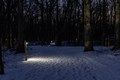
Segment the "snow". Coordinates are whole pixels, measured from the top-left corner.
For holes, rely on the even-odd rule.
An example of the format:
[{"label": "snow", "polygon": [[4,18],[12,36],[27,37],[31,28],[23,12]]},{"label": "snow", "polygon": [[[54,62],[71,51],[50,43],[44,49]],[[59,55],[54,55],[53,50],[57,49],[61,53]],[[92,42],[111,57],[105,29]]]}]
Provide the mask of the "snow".
[{"label": "snow", "polygon": [[[18,54],[16,55],[12,53],[9,53],[9,51],[4,53],[4,58],[3,56],[5,68],[5,73],[4,75],[0,75],[0,80],[120,80],[120,57],[119,55],[115,56],[112,54],[115,52],[110,51],[110,48],[99,46],[95,47],[95,51],[87,52],[83,52],[84,47],[54,47],[56,46],[49,47],[33,46],[29,46],[28,54],[28,60],[26,61],[24,61],[24,55],[22,54]],[[116,52],[119,53],[119,51]]]}]

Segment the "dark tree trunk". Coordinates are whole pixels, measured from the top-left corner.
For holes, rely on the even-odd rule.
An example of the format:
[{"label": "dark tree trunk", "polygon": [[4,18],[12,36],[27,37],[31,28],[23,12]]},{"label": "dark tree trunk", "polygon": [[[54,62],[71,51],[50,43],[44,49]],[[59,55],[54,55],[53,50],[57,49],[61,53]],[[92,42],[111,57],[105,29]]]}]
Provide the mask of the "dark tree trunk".
[{"label": "dark tree trunk", "polygon": [[40,30],[39,34],[40,33],[39,35],[41,42],[42,47],[44,44],[44,39],[45,41],[44,36],[45,36],[44,31],[44,4],[43,0],[41,0],[41,4],[40,8],[41,12],[41,21],[40,26],[41,24],[40,28],[39,32]]},{"label": "dark tree trunk", "polygon": [[2,36],[3,36],[2,32],[3,26],[2,27],[3,22],[2,24],[3,20],[2,22],[3,16],[2,10],[3,12],[2,8],[3,10],[3,2],[4,1],[0,0],[0,74],[4,74],[4,65],[2,59],[2,48],[1,50],[2,46],[2,42],[1,44],[2,40]]},{"label": "dark tree trunk", "polygon": [[120,49],[120,0],[116,0],[116,8],[115,9],[116,15],[115,19],[116,17],[115,24],[115,44],[113,49],[115,50]]},{"label": "dark tree trunk", "polygon": [[90,0],[84,0],[83,2],[84,8],[83,6],[84,12],[84,51],[93,51],[93,47],[92,38],[92,29],[90,23]]},{"label": "dark tree trunk", "polygon": [[107,15],[106,4],[106,0],[103,0],[102,9],[102,18],[103,16],[102,23],[102,35],[103,45],[106,46],[107,46],[107,35],[108,31],[106,31],[107,29]]},{"label": "dark tree trunk", "polygon": [[11,19],[12,21],[11,16],[11,6],[12,2],[11,4],[12,0],[8,0],[7,3],[7,12],[8,10],[7,15],[7,21],[8,33],[8,47],[9,49],[12,48],[12,35],[11,28],[12,30],[11,26],[12,28],[11,23]]},{"label": "dark tree trunk", "polygon": [[23,32],[24,34],[23,30],[24,26],[23,25],[23,0],[18,0],[18,12],[19,10],[18,17],[18,44],[17,42],[18,46],[17,44],[17,49],[16,53],[25,53],[25,48],[24,45],[25,47],[24,40],[24,36]]},{"label": "dark tree trunk", "polygon": [[1,44],[1,40],[0,42],[0,74],[4,74],[4,65],[2,59],[2,55]]},{"label": "dark tree trunk", "polygon": [[60,26],[59,22],[60,24],[59,19],[59,9],[58,2],[57,0],[56,11],[56,33],[55,40],[56,46],[61,46],[61,34],[60,31],[61,33],[60,28]]}]

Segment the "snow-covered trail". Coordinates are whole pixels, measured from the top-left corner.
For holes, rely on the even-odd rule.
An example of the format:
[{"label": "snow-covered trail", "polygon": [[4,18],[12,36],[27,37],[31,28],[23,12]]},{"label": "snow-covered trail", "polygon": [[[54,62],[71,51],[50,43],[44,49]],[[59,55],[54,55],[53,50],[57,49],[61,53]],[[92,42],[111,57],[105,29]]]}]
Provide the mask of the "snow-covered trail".
[{"label": "snow-covered trail", "polygon": [[[95,47],[96,51],[92,52],[88,52],[84,53],[83,51],[83,47],[48,47],[32,46],[34,47],[29,47],[31,48],[28,53],[29,53],[28,56],[29,56],[28,61],[23,61],[21,60],[22,55],[17,55],[17,57],[13,55],[9,55],[8,57],[5,57],[6,63],[5,65],[6,73],[5,75],[0,76],[0,80],[120,80],[120,56],[116,56],[112,55],[112,53],[109,49],[102,47]],[[20,59],[18,59],[19,57]]]}]

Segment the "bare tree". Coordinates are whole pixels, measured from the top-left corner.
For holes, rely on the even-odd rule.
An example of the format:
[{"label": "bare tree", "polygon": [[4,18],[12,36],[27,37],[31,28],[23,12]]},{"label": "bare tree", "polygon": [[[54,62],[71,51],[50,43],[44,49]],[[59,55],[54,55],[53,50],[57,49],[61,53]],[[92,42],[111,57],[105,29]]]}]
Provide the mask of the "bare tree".
[{"label": "bare tree", "polygon": [[17,49],[17,53],[24,53],[25,51],[24,37],[24,32],[23,28],[24,30],[23,19],[23,0],[18,0],[18,40]]},{"label": "bare tree", "polygon": [[115,44],[113,49],[116,49],[114,50],[119,49],[120,49],[120,0],[116,0],[116,4],[115,13],[116,11],[115,19],[116,17],[115,24]]},{"label": "bare tree", "polygon": [[[4,68],[2,58],[2,52],[1,47],[2,47],[1,43],[2,37],[1,39],[2,35],[0,34],[0,74],[4,74]],[[3,17],[2,13],[3,7],[3,2],[4,1],[0,0],[0,20],[1,22],[2,20],[2,15]],[[0,32],[3,30],[1,30],[2,28],[2,23],[0,22]]]},{"label": "bare tree", "polygon": [[90,0],[83,0],[83,4],[84,14],[84,51],[92,51],[93,50],[92,37],[92,30],[90,22],[91,17],[90,16]]},{"label": "bare tree", "polygon": [[1,40],[0,42],[0,74],[4,74],[4,68],[3,64],[2,55],[1,44]]},{"label": "bare tree", "polygon": [[11,23],[12,19],[11,21],[12,17],[11,15],[12,11],[11,13],[12,8],[11,10],[12,2],[12,0],[7,0],[7,23],[8,35],[8,48],[12,48],[12,34],[11,29],[12,31],[11,25]]}]

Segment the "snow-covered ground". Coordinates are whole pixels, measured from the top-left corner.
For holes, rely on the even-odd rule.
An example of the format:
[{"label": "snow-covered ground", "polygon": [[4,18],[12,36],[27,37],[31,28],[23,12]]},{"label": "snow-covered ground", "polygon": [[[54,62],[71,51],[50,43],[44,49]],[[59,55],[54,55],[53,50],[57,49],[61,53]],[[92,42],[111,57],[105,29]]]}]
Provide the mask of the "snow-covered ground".
[{"label": "snow-covered ground", "polygon": [[[83,52],[83,47],[45,47],[35,46],[31,46],[29,47],[28,56],[28,61],[23,61],[23,57],[25,57],[21,54],[17,54],[17,55],[9,53],[9,52],[5,54],[4,55],[5,70],[5,74],[4,75],[0,75],[0,80],[120,80],[120,56],[114,56],[112,51],[110,51],[110,48],[102,47],[95,47],[95,51],[91,52]],[[119,52],[120,51],[116,52],[119,53]]]}]

